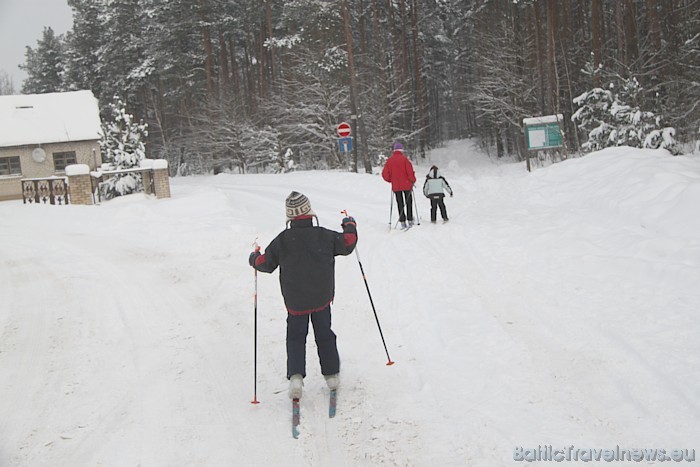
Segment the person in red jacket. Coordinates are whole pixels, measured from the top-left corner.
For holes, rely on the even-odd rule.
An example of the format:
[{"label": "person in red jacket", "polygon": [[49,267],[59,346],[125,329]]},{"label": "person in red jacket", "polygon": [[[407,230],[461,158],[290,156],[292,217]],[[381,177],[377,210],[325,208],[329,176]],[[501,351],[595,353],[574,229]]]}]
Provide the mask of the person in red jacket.
[{"label": "person in red jacket", "polygon": [[[411,162],[403,153],[404,149],[402,143],[396,142],[393,147],[394,151],[392,155],[387,161],[382,172],[382,177],[392,185],[392,190],[395,195],[399,214],[399,218],[402,228],[407,228],[406,220],[409,225],[413,225],[412,194],[412,190],[416,180],[414,169]],[[406,212],[404,214],[404,204],[406,208]]]}]

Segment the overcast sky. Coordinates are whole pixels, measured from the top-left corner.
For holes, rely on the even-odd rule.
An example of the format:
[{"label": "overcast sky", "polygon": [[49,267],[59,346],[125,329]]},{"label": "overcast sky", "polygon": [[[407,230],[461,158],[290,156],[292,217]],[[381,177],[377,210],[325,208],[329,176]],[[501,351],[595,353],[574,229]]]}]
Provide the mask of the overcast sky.
[{"label": "overcast sky", "polygon": [[18,68],[19,63],[24,65],[26,45],[36,49],[38,40],[40,40],[45,26],[51,27],[57,35],[63,34],[72,28],[72,11],[65,0],[0,0],[0,71],[4,71],[12,78],[16,92],[20,91],[22,82],[26,77],[26,73]]}]

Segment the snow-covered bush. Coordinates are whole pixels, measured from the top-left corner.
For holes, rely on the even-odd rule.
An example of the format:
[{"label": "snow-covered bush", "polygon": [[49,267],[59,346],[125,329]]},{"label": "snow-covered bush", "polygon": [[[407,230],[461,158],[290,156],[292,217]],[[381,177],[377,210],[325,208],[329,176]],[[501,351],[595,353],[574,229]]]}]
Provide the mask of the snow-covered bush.
[{"label": "snow-covered bush", "polygon": [[578,128],[588,134],[588,139],[582,146],[585,151],[593,151],[613,146],[627,146],[639,148],[666,149],[675,154],[680,154],[680,149],[675,140],[675,128],[662,126],[662,118],[654,113],[642,109],[643,89],[635,78],[623,80],[619,88],[611,83],[608,90],[595,88],[576,97],[573,102],[580,107],[572,117]]}]

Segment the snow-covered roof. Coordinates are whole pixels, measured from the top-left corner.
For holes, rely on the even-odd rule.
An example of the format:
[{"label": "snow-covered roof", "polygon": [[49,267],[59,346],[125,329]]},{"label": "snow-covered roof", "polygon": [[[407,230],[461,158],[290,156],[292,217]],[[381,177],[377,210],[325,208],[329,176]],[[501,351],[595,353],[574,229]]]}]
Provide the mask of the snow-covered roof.
[{"label": "snow-covered roof", "polygon": [[556,115],[552,115],[536,117],[526,118],[523,119],[523,124],[526,126],[534,125],[538,124],[551,123],[563,122],[563,114],[558,114]]},{"label": "snow-covered roof", "polygon": [[0,147],[92,140],[99,139],[101,132],[98,102],[90,90],[56,93],[0,96]]}]

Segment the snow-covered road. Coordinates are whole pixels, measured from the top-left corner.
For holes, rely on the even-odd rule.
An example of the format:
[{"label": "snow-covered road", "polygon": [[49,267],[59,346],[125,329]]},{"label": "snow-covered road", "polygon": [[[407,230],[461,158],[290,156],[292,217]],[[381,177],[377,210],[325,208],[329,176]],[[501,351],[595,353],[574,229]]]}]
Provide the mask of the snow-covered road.
[{"label": "snow-covered road", "polygon": [[[330,172],[301,172],[282,175],[225,175],[172,179],[173,199],[157,200],[134,195],[95,206],[25,206],[18,202],[0,202],[0,443],[0,466],[16,466],[445,465],[495,466],[524,464],[512,461],[515,447],[639,448],[700,449],[700,331],[698,325],[700,270],[700,161],[622,147],[526,173],[522,164],[496,163],[465,142],[453,142],[417,165],[418,193],[430,165],[436,162],[456,193],[446,200],[451,222],[429,224],[427,200],[418,196],[422,224],[406,232],[389,230],[389,186],[377,175]],[[294,189],[307,195],[323,226],[339,229],[342,208],[358,219],[360,255],[394,366],[386,366],[386,357],[355,255],[337,258],[333,318],[343,365],[337,418],[327,419],[327,391],[319,370],[310,333],[300,439],[293,440],[285,376],[285,315],[276,275],[258,274],[258,405],[253,405],[253,273],[246,260],[256,237],[263,247],[284,227],[284,198]]]}]

